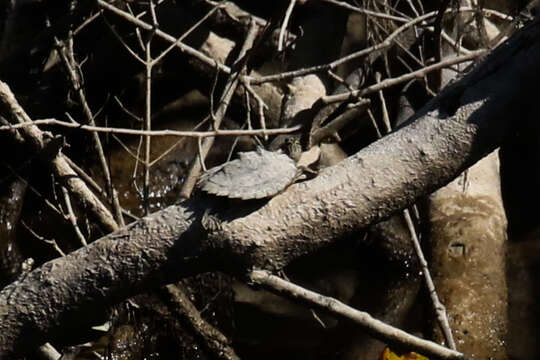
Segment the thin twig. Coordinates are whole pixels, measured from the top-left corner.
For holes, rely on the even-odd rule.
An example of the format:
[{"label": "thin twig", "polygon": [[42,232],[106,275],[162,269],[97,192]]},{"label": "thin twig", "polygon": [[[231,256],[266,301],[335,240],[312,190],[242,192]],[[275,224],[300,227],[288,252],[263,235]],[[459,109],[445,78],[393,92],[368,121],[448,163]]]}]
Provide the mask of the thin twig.
[{"label": "thin twig", "polygon": [[117,96],[114,96],[114,99],[122,111],[128,115],[129,117],[138,122],[141,123],[143,122],[142,118],[129,110],[129,108],[128,110]]},{"label": "thin twig", "polygon": [[401,17],[395,16],[382,12],[377,12],[362,8],[357,7],[343,1],[331,0],[320,0],[323,2],[329,3],[352,11],[374,17],[404,23],[408,22],[411,19],[407,17]]},{"label": "thin twig", "polygon": [[250,95],[246,88],[244,86],[244,90],[246,113],[246,121],[247,127],[248,129],[252,129],[251,118],[251,106],[250,101],[251,103],[250,96]]},{"label": "thin twig", "polygon": [[[403,209],[403,215],[408,227],[415,252],[421,266],[425,282],[431,298],[433,307],[440,327],[446,342],[449,348],[456,351],[456,346],[449,323],[445,308],[439,299],[426,261],[413,223],[408,209]],[[392,127],[390,121],[385,99],[382,90],[378,91],[383,115],[383,121],[385,125],[387,134],[392,131]],[[376,76],[376,81],[380,83],[381,75],[377,71]]]},{"label": "thin twig", "polygon": [[[201,52],[181,42],[177,42],[177,38],[164,32],[159,29],[155,29],[155,35],[171,43],[176,43],[176,45],[181,51],[193,56],[202,62],[213,67],[216,66],[222,71],[228,74],[232,71],[230,68],[214,59],[207,56]],[[99,6],[110,11],[141,28],[149,31],[153,30],[153,26],[118,8],[108,3],[104,0],[98,0],[97,2]]]},{"label": "thin twig", "polygon": [[242,130],[228,130],[206,131],[180,131],[167,129],[163,130],[153,130],[149,131],[124,128],[119,128],[92,126],[53,119],[41,119],[23,123],[8,125],[4,125],[0,126],[0,131],[7,131],[25,128],[38,125],[56,125],[71,128],[75,128],[86,131],[92,131],[104,133],[144,136],[168,136],[183,137],[202,138],[220,136],[257,136],[283,134],[291,133],[299,130],[301,126],[293,126],[289,128],[262,129]]},{"label": "thin twig", "polygon": [[[217,131],[224,117],[234,93],[239,83],[239,78],[245,71],[247,61],[246,54],[249,49],[251,49],[254,43],[258,30],[254,23],[251,23],[250,28],[234,66],[236,70],[230,74],[226,82],[220,101],[219,105],[214,116],[214,130]],[[192,162],[187,176],[180,191],[180,195],[185,198],[189,198],[195,186],[197,180],[202,169],[201,163],[203,163],[214,142],[215,137],[209,137],[202,143],[202,148],[199,154],[199,160],[195,159]]]},{"label": "thin twig", "polygon": [[424,256],[408,209],[403,210],[403,214],[410,232],[415,251],[420,263],[425,282],[433,305],[438,322],[448,347],[456,351],[456,346],[449,323],[445,307],[440,300],[437,294],[435,286],[429,270],[427,262]]},{"label": "thin twig", "polygon": [[[152,108],[151,109],[152,83],[152,73],[153,67],[156,63],[152,61],[151,48],[152,40],[158,25],[153,8],[153,1],[149,0],[149,4],[152,15],[153,25],[153,29],[148,38],[145,44],[145,101],[146,99],[145,106],[144,128],[147,132],[151,130]],[[151,136],[145,134],[144,139],[144,156],[143,169],[144,173],[143,182],[143,203],[144,215],[148,215],[149,213],[150,174],[151,150]]]},{"label": "thin twig", "polygon": [[[77,174],[80,177],[92,188],[92,190],[104,198],[108,197],[103,189],[98,185],[96,181],[81,168],[71,160],[72,159],[67,158],[67,162],[73,169]],[[120,207],[122,215],[126,216],[130,218],[135,221],[141,220],[140,218],[134,215],[128,211],[121,207]]]},{"label": "thin twig", "polygon": [[205,160],[202,155],[203,153],[202,143],[202,139],[198,137],[197,141],[198,151],[197,158],[199,162],[199,164],[203,172],[206,172],[207,170],[205,164]]},{"label": "thin twig", "polygon": [[293,10],[296,2],[296,0],[290,0],[281,26],[280,29],[278,40],[278,52],[281,52],[283,49],[284,36]]},{"label": "thin twig", "polygon": [[65,215],[70,222],[74,230],[76,235],[81,243],[82,246],[87,246],[88,244],[77,223],[77,219],[75,215],[67,189],[63,186],[61,186],[61,188],[63,195],[64,201],[66,206],[67,214],[65,214]]},{"label": "thin twig", "polygon": [[263,138],[266,140],[268,139],[268,135],[272,134],[267,131],[264,110],[269,108],[268,106],[257,92],[255,92],[250,83],[249,78],[243,77],[239,80],[243,83],[242,84],[249,94],[251,94],[257,102],[258,114]]},{"label": "thin twig", "polygon": [[[72,50],[72,37],[70,37],[69,42],[70,42],[69,46],[55,38],[56,49],[68,74],[73,89],[77,94],[87,122],[91,126],[95,126],[94,116],[88,104],[81,79],[76,69],[77,65]],[[107,191],[110,191],[112,186],[111,183],[109,168],[105,158],[104,151],[99,136],[96,132],[92,132],[92,138],[94,145],[94,147],[97,153],[107,186]]]},{"label": "thin twig", "polygon": [[[167,149],[165,150],[152,161],[151,166],[158,162],[171,152],[178,146],[182,143],[186,141],[186,138],[181,138],[178,140],[172,145]],[[193,127],[193,130],[196,130],[203,125],[208,121],[209,117],[207,116]]]},{"label": "thin twig", "polygon": [[[390,122],[388,110],[386,104],[385,98],[382,89],[378,91],[379,99],[381,103],[382,113],[383,122],[385,126],[385,129],[387,134],[391,132],[392,128]],[[378,71],[375,75],[376,80],[377,84],[381,82],[381,75]]]},{"label": "thin twig", "polygon": [[217,10],[219,9],[219,6],[216,6],[212,9],[203,17],[193,25],[185,32],[172,44],[153,60],[153,63],[156,64],[165,56],[176,47],[188,36],[195,30],[205,21]]},{"label": "thin twig", "polygon": [[[409,50],[409,48],[405,45],[397,38],[394,41],[397,47],[398,47],[406,54],[415,62],[422,67],[425,66],[425,63]],[[388,30],[378,22],[374,22],[375,26],[385,33],[388,33]],[[415,26],[414,30],[417,30]]]},{"label": "thin twig", "polygon": [[412,335],[400,329],[391,326],[379,320],[373,318],[368,313],[356,310],[333,298],[324,296],[289,282],[262,270],[255,270],[250,273],[249,278],[254,284],[262,287],[271,292],[288,298],[294,301],[304,303],[313,308],[327,312],[340,318],[346,319],[355,323],[360,326],[371,335],[376,338],[390,344],[404,347],[413,350],[426,356],[442,359],[449,359],[461,360],[465,359],[464,354],[458,352],[444,347],[431,341],[426,340]]},{"label": "thin twig", "polygon": [[75,36],[87,26],[95,20],[101,15],[98,11],[97,13],[95,13],[83,21],[78,27],[73,30],[73,35]]},{"label": "thin twig", "polygon": [[[142,35],[141,28],[138,27],[135,29],[136,33],[136,37],[141,50],[142,51],[144,52],[145,47],[144,45],[144,41]],[[130,15],[135,17],[134,13],[130,4],[131,3],[126,3],[126,6],[130,13]],[[137,20],[138,19],[140,18],[140,14],[136,16]],[[150,31],[153,31],[153,26],[151,30],[150,28]],[[146,13],[146,12],[147,11],[143,12]]]},{"label": "thin twig", "polygon": [[114,187],[111,195],[111,199],[113,207],[113,209],[115,212],[115,216],[117,220],[120,227],[124,227],[126,225],[125,221],[123,217],[124,210],[121,206],[119,199],[118,192]]},{"label": "thin twig", "polygon": [[62,257],[66,255],[58,245],[56,241],[53,239],[47,239],[43,237],[38,234],[27,225],[24,221],[25,220],[21,220],[21,224],[35,237],[39,240],[44,242],[52,246],[58,253]]},{"label": "thin twig", "polygon": [[128,153],[135,162],[136,164],[145,162],[144,161],[144,160],[139,157],[138,155],[140,152],[140,148],[142,141],[142,137],[140,138],[137,150],[137,153],[134,153],[129,147],[129,146],[124,143],[119,137],[114,134],[112,134],[112,138],[117,141],[120,146]]},{"label": "thin twig", "polygon": [[[118,229],[118,225],[109,211],[97,197],[90,190],[82,180],[77,177],[75,172],[69,165],[66,160],[66,156],[59,152],[46,162],[50,166],[55,177],[61,181],[78,200],[87,205],[87,209],[91,212],[108,231],[114,231]],[[36,126],[32,124],[32,120],[20,105],[9,87],[6,83],[0,81],[0,101],[6,108],[12,119],[19,124],[27,124],[31,126],[22,127],[19,131],[25,141],[21,144],[28,146],[36,153],[45,151],[49,142],[43,132]]]},{"label": "thin twig", "polygon": [[367,112],[369,118],[376,132],[377,138],[381,138],[382,136],[382,134],[380,130],[376,120],[371,109],[368,109]]},{"label": "thin twig", "polygon": [[476,50],[468,54],[457,57],[444,60],[435,64],[430,65],[410,73],[405,74],[395,78],[388,78],[376,84],[360,89],[344,93],[334,95],[330,95],[320,98],[326,104],[353,99],[359,96],[364,96],[395,85],[417,78],[423,78],[427,73],[445,67],[464,62],[470,61],[485,54],[487,50]]},{"label": "thin twig", "polygon": [[348,62],[368,55],[377,51],[383,50],[391,46],[396,37],[406,30],[413,26],[426,20],[435,15],[433,12],[414,19],[413,19],[399,27],[393,32],[383,41],[374,45],[348,55],[326,64],[318,65],[307,68],[286,72],[278,74],[265,76],[253,79],[251,79],[251,84],[258,84],[273,81],[280,81],[295,77],[306,75],[311,73],[322,72],[335,69],[339,66]]},{"label": "thin twig", "polygon": [[[91,109],[87,101],[81,78],[77,69],[78,68],[73,51],[73,37],[71,33],[68,38],[67,47],[65,42],[60,42],[56,37],[55,40],[56,50],[61,59],[65,69],[67,72],[73,89],[77,94],[87,122],[91,126],[95,126],[95,119]],[[108,195],[112,196],[114,190],[114,186],[112,182],[108,163],[105,157],[105,153],[98,132],[92,131],[92,139],[95,150],[97,154],[105,182],[105,189]],[[114,210],[117,214],[121,212],[119,208],[115,208],[118,204],[113,201],[112,204]],[[115,218],[119,223],[123,223],[123,219]]]},{"label": "thin twig", "polygon": [[[136,60],[140,63],[144,65],[144,59],[143,59],[138,55],[136,51],[131,48],[122,38],[121,36],[112,24],[110,24],[108,20],[104,17],[104,21],[105,23],[108,27],[111,32],[114,36],[128,53]],[[137,28],[137,31],[139,31],[139,28]]]},{"label": "thin twig", "polygon": [[201,342],[205,348],[209,350],[215,358],[225,360],[238,360],[240,359],[231,346],[231,341],[216,328],[203,319],[200,312],[196,308],[182,289],[177,286],[171,285],[167,285],[164,290],[169,300],[174,306],[170,307],[171,311],[177,316],[187,322],[188,326],[191,330]]},{"label": "thin twig", "polygon": [[[420,23],[424,26],[424,21],[436,16],[438,12],[434,11],[425,14],[413,20],[409,20],[401,27],[397,29],[383,42],[330,63],[278,74],[260,77],[253,77],[243,76],[250,79],[251,84],[260,84],[265,82],[285,80],[294,77],[318,72],[322,72],[333,69],[342,64],[375,51],[384,49],[392,44],[393,38],[410,27]],[[218,67],[220,71],[230,74],[231,70],[229,67],[193,48],[181,42],[176,45],[180,50],[193,56],[205,64],[214,67]],[[103,0],[98,0],[98,5],[112,12],[143,29],[148,30],[152,30],[152,25],[145,22],[128,13],[117,8]],[[176,43],[178,39],[156,28],[155,34],[159,37],[171,43]],[[485,14],[498,17],[504,20],[508,20],[508,16],[500,12],[489,9],[482,9]],[[478,10],[471,7],[462,7],[458,9],[448,9],[447,13],[460,12],[472,12]],[[403,22],[404,17],[391,20]],[[375,16],[377,14],[369,14]]]},{"label": "thin twig", "polygon": [[416,16],[420,16],[420,14],[414,5],[411,0],[408,0],[406,1],[409,6],[415,15]]},{"label": "thin twig", "polygon": [[[438,12],[434,11],[411,20],[399,27],[383,41],[370,47],[361,50],[353,53],[329,63],[277,74],[259,77],[250,79],[251,84],[260,84],[265,82],[280,81],[299,76],[320,72],[325,72],[329,70],[332,70],[343,64],[355,59],[368,55],[377,51],[381,51],[391,46],[396,37],[411,27],[420,24],[424,24],[426,20],[436,16]],[[459,9],[448,9],[446,13],[463,12],[467,12],[478,11],[474,8],[464,7]],[[491,10],[483,9],[490,14],[495,13],[500,15],[500,13]]]},{"label": "thin twig", "polygon": [[351,122],[359,117],[372,102],[368,99],[361,99],[356,103],[351,105],[348,109],[338,116],[322,127],[318,128],[311,133],[309,142],[310,146],[318,144],[322,141],[327,138],[338,138],[338,132],[344,127]]}]

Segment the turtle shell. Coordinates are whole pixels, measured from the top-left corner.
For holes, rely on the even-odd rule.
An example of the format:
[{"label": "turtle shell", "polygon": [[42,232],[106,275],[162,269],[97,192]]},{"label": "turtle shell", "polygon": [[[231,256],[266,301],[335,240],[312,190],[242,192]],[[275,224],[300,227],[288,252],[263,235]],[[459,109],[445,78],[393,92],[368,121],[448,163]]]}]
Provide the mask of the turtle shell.
[{"label": "turtle shell", "polygon": [[239,153],[239,158],[210,169],[202,175],[198,183],[199,188],[208,193],[229,198],[246,199],[259,199],[274,196],[283,190],[292,183],[298,172],[295,162],[286,155],[278,152],[271,152],[260,148],[256,151]]}]

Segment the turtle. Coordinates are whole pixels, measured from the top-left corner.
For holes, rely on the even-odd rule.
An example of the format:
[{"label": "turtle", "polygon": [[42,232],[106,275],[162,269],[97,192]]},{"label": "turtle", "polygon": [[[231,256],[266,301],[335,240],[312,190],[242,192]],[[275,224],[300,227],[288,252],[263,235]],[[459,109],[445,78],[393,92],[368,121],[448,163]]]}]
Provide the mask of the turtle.
[{"label": "turtle", "polygon": [[280,151],[269,151],[259,146],[256,151],[244,152],[239,152],[239,158],[214,167],[203,173],[198,182],[198,188],[207,193],[228,198],[247,200],[268,198],[277,195],[298,179],[306,167],[296,162],[288,156]]}]

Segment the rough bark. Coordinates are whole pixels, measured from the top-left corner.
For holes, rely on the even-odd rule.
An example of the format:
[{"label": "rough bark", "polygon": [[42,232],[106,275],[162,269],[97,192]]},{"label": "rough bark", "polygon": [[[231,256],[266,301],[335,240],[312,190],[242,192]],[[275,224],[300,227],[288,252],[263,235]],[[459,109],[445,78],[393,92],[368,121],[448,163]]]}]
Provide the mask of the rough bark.
[{"label": "rough bark", "polygon": [[[506,281],[505,277],[507,222],[501,192],[501,185],[499,167],[499,152],[495,151],[481,160],[449,184],[435,192],[429,197],[427,214],[430,228],[428,237],[431,247],[431,267],[435,284],[441,301],[445,305],[450,327],[459,351],[466,353],[473,357],[496,359],[508,359],[506,335],[508,325],[507,310],[508,306]],[[443,85],[454,79],[456,73],[443,69],[442,76]],[[445,338],[437,325],[434,321],[434,332],[436,341],[444,342]],[[489,40],[498,34],[488,34]],[[468,65],[463,63],[460,68]]]},{"label": "rough bark", "polygon": [[[118,229],[118,225],[110,212],[79,177],[69,164],[67,157],[61,151],[62,144],[58,142],[62,138],[53,138],[50,133],[44,132],[34,125],[30,125],[31,119],[18,103],[13,94],[7,85],[0,81],[0,102],[1,112],[8,118],[12,119],[12,124],[21,124],[28,123],[28,125],[18,129],[17,134],[12,137],[20,144],[24,146],[32,152],[39,155],[43,161],[49,165],[52,173],[61,184],[71,193],[75,194],[77,199],[80,199],[84,206],[95,219],[108,231],[114,231]],[[7,121],[2,121],[2,123],[7,123]]]},{"label": "rough bark", "polygon": [[536,87],[540,79],[538,68],[540,57],[540,24],[533,24],[514,36],[511,41],[495,51],[484,63],[463,79],[447,89],[414,116],[409,125],[371,145],[339,164],[325,169],[313,180],[297,184],[252,213],[237,217],[229,215],[218,230],[207,234],[199,224],[205,205],[198,199],[173,206],[147,217],[63,258],[48,262],[17,283],[11,284],[0,293],[0,355],[5,358],[27,351],[72,326],[79,326],[87,311],[192,273],[221,268],[229,273],[240,274],[251,268],[279,269],[298,257],[326,246],[343,236],[384,218],[412,203],[418,198],[448,183],[464,170],[495,149],[519,121],[520,111],[536,105]]}]

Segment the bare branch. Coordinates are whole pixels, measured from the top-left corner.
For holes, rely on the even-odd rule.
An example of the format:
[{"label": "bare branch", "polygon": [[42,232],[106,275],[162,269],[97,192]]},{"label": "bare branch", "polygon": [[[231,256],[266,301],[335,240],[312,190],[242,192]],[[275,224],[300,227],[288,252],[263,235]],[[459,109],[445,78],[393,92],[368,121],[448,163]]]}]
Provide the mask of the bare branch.
[{"label": "bare branch", "polygon": [[430,65],[424,68],[400,76],[395,78],[388,78],[376,84],[360,89],[335,95],[323,96],[322,101],[326,104],[348,100],[367,95],[379,91],[379,90],[400,84],[416,78],[422,78],[427,74],[432,71],[456,64],[473,60],[485,54],[486,50],[476,50],[478,51],[473,51],[469,54],[444,60],[438,63]]},{"label": "bare branch", "polygon": [[[409,124],[375,142],[339,164],[324,169],[314,179],[293,185],[252,213],[235,213],[233,209],[223,216],[218,229],[208,232],[199,224],[206,209],[219,201],[199,198],[166,208],[70,254],[65,257],[51,261],[32,271],[20,282],[7,286],[0,294],[0,354],[8,358],[37,347],[42,338],[53,339],[62,332],[62,327],[82,324],[90,306],[95,310],[117,300],[191,274],[219,269],[235,275],[244,275],[254,268],[278,270],[300,257],[321,250],[344,236],[391,215],[413,203],[419,197],[444,185],[502,143],[522,120],[535,114],[537,85],[540,81],[540,23],[536,22],[526,27],[497,49],[469,74],[447,88],[414,116]],[[7,92],[3,91],[0,98],[3,106],[14,103],[5,99]]]},{"label": "bare branch", "polygon": [[[159,29],[155,29],[155,35],[171,43],[176,43],[178,48],[182,51],[188,53],[204,63],[213,67],[218,67],[222,71],[226,73],[230,73],[230,68],[205,55],[199,51],[181,42],[177,42],[177,38],[164,32]],[[150,31],[154,30],[153,26],[141,20],[126,12],[119,9],[103,0],[98,0],[98,5],[116,14],[143,29]]]},{"label": "bare branch", "polygon": [[[77,94],[87,122],[91,126],[95,126],[95,119],[91,109],[87,101],[86,96],[81,77],[79,74],[79,66],[76,62],[73,50],[73,37],[72,33],[66,42],[61,42],[55,37],[56,50],[58,53],[67,72],[73,89]],[[108,194],[112,196],[114,189],[108,164],[105,155],[99,134],[93,130],[92,135],[93,145],[99,161],[105,182],[105,189]],[[120,213],[117,202],[111,202],[116,213]],[[86,242],[80,233],[79,237],[84,244]],[[116,218],[117,221],[122,224],[124,219]]]},{"label": "bare branch", "polygon": [[[408,209],[403,209],[403,216],[409,230],[415,252],[420,264],[425,283],[429,293],[435,313],[437,314],[437,319],[447,344],[450,349],[456,350],[456,346],[449,323],[445,308],[439,299],[428,266],[428,264],[423,253],[410,213]],[[392,130],[385,98],[382,89],[379,93],[383,115],[383,123],[385,124],[386,134],[390,133]],[[376,73],[376,81],[380,83],[380,73]]]},{"label": "bare branch", "polygon": [[[214,131],[218,130],[228,108],[230,102],[234,94],[239,83],[239,79],[246,70],[247,62],[246,54],[253,46],[258,30],[258,29],[253,23],[240,51],[234,65],[238,68],[230,74],[225,84],[223,92],[218,107],[214,116]],[[181,190],[181,196],[185,198],[190,197],[200,173],[203,168],[203,164],[209,151],[213,145],[215,137],[208,137],[204,142],[201,147],[198,158],[193,160],[188,173]]]},{"label": "bare branch", "polygon": [[166,130],[142,130],[122,128],[104,127],[92,126],[53,119],[41,119],[13,125],[4,125],[0,126],[0,131],[7,131],[25,128],[38,125],[57,125],[70,128],[76,128],[80,130],[105,133],[144,136],[168,136],[185,137],[202,138],[220,136],[257,136],[283,134],[294,132],[299,130],[299,126],[295,126],[288,128],[267,129],[237,130],[196,131],[181,131],[165,129]]},{"label": "bare branch", "polygon": [[68,191],[67,190],[63,185],[61,188],[64,199],[64,201],[66,205],[67,213],[66,215],[72,226],[74,230],[77,237],[81,243],[82,246],[86,246],[87,242],[79,227],[77,223],[77,219],[72,207],[71,202]]},{"label": "bare branch", "polygon": [[[78,176],[68,164],[65,156],[59,151],[50,158],[46,160],[51,167],[54,175],[79,201],[83,202],[93,216],[109,231],[117,230],[118,226],[112,215],[109,211]],[[30,118],[19,104],[7,84],[0,82],[0,102],[6,109],[10,117],[19,124],[32,123]],[[46,152],[47,146],[50,142],[47,138],[45,134],[34,125],[20,127],[19,131],[25,140],[25,144],[30,145],[34,152]]]},{"label": "bare branch", "polygon": [[[406,30],[418,24],[422,23],[428,19],[436,16],[437,12],[431,12],[411,20],[399,27],[389,35],[381,42],[343,57],[327,64],[317,65],[312,67],[286,72],[278,74],[259,77],[250,80],[252,84],[258,84],[271,81],[279,81],[312,73],[320,72],[324,72],[335,69],[337,67],[348,62],[385,49],[391,46],[397,37]],[[466,11],[470,9],[460,9],[460,11]],[[455,10],[448,10],[449,13]]]},{"label": "bare branch", "polygon": [[65,254],[54,239],[47,239],[43,237],[38,234],[28,226],[25,222],[21,220],[21,224],[36,238],[41,241],[52,246],[58,253],[61,256],[65,256]]},{"label": "bare branch", "polygon": [[181,289],[173,285],[167,285],[165,291],[169,298],[174,305],[173,311],[178,318],[185,319],[188,323],[189,327],[202,342],[205,347],[211,351],[216,358],[226,360],[240,360],[238,356],[230,345],[231,341],[216,328],[204,320],[193,304]]},{"label": "bare branch", "polygon": [[289,21],[293,11],[294,5],[295,7],[296,0],[289,0],[289,4],[286,11],[280,30],[278,40],[278,49],[277,47],[278,53],[282,51],[284,47],[283,42],[284,44],[284,38]]},{"label": "bare branch", "polygon": [[364,329],[370,334],[376,338],[393,345],[401,346],[407,349],[411,349],[424,355],[438,359],[449,359],[461,360],[465,359],[465,355],[454,350],[449,349],[430,341],[416,337],[376,319],[375,319],[365,312],[359,311],[333,298],[327,297],[294,284],[271,274],[265,271],[255,270],[249,275],[249,279],[256,285],[258,285],[271,292],[329,313],[338,317],[352,321]]}]

